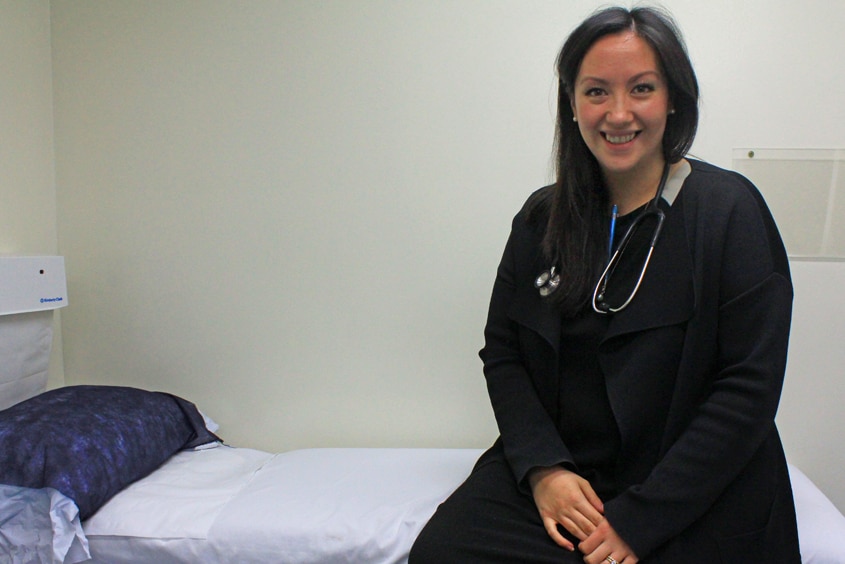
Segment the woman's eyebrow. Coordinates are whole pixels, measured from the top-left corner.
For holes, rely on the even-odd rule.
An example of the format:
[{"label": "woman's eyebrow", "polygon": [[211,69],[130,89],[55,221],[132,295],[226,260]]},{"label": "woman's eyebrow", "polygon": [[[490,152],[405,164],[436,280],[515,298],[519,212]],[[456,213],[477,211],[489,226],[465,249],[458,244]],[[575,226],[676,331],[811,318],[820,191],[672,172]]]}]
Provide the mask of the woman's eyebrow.
[{"label": "woman's eyebrow", "polygon": [[[656,70],[648,70],[637,74],[627,80],[627,83],[632,83],[641,80],[646,76],[653,75],[657,78],[661,78],[662,74]],[[586,76],[578,79],[577,84],[582,84],[585,82],[593,82],[599,84],[606,84],[610,82],[609,80],[595,76]]]}]

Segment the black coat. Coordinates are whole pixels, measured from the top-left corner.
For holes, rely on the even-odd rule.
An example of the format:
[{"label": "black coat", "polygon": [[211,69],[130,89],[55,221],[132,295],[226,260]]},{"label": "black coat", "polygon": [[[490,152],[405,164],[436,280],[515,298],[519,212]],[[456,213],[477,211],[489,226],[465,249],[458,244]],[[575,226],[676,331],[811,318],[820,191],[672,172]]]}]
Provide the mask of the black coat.
[{"label": "black coat", "polygon": [[[785,458],[774,421],[783,382],[791,314],[792,290],[786,254],[774,221],[755,186],[739,175],[696,161],[690,161],[692,168],[672,206],[642,285],[633,303],[613,317],[598,351],[610,402],[622,438],[618,482],[624,493],[604,502],[607,519],[641,559],[670,562],[800,562],[794,508]],[[548,267],[539,252],[543,226],[529,224],[524,210],[516,216],[494,286],[481,356],[506,458],[521,485],[532,467],[574,463],[557,429],[559,361],[561,315],[538,295],[533,280]]]}]

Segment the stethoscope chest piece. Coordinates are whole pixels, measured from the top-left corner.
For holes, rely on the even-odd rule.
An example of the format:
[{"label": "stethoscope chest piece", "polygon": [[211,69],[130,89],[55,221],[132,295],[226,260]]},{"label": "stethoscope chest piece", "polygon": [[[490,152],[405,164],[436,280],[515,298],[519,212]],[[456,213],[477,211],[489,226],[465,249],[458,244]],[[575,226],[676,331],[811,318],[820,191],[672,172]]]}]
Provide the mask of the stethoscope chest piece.
[{"label": "stethoscope chest piece", "polygon": [[545,297],[556,291],[560,284],[560,275],[556,273],[556,268],[552,267],[551,269],[543,272],[537,277],[534,284],[542,297]]}]

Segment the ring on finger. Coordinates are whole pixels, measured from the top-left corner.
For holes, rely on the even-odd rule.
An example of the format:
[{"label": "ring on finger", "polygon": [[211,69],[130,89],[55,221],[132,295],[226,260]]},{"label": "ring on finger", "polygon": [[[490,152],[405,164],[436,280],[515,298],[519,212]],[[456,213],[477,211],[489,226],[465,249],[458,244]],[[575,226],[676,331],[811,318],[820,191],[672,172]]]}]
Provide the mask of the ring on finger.
[{"label": "ring on finger", "polygon": [[608,555],[604,560],[610,564],[619,564],[617,560],[610,555]]}]

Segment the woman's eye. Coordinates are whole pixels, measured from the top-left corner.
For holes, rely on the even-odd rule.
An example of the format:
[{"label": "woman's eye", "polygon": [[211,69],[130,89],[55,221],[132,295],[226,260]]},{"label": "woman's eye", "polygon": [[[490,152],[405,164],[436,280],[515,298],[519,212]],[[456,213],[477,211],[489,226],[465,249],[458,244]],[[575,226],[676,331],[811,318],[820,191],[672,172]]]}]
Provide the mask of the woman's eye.
[{"label": "woman's eye", "polygon": [[654,85],[647,83],[642,83],[644,84],[639,84],[634,87],[633,93],[638,94],[644,94],[649,93],[654,91],[655,89]]},{"label": "woman's eye", "polygon": [[604,94],[604,90],[600,88],[596,87],[588,89],[584,94],[588,97],[595,97],[600,96]]}]

